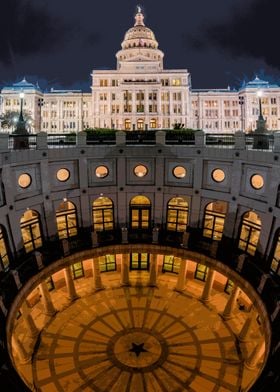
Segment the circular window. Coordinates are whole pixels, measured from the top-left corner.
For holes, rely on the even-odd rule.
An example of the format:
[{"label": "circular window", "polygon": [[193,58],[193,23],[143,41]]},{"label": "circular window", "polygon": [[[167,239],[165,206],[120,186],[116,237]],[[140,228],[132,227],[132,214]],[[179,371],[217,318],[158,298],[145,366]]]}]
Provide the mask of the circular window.
[{"label": "circular window", "polygon": [[255,175],[252,175],[250,180],[251,186],[255,189],[261,189],[264,185],[264,180],[262,176],[258,174],[253,174]]},{"label": "circular window", "polygon": [[109,173],[109,171],[107,167],[105,166],[99,166],[95,169],[95,173],[96,177],[101,178],[105,178]]},{"label": "circular window", "polygon": [[137,165],[134,169],[134,174],[138,177],[144,177],[148,172],[148,170],[146,166],[142,165]]},{"label": "circular window", "polygon": [[59,181],[64,182],[68,180],[70,176],[70,173],[68,169],[63,168],[58,170],[56,176]]},{"label": "circular window", "polygon": [[18,179],[18,183],[21,188],[25,188],[29,187],[32,181],[31,176],[29,174],[23,173],[25,174],[21,174]]},{"label": "circular window", "polygon": [[219,169],[216,169],[212,171],[212,179],[216,182],[223,182],[225,178],[225,174],[223,170]]},{"label": "circular window", "polygon": [[186,169],[184,167],[180,166],[176,166],[173,170],[173,174],[175,177],[180,179],[185,177],[187,173]]}]

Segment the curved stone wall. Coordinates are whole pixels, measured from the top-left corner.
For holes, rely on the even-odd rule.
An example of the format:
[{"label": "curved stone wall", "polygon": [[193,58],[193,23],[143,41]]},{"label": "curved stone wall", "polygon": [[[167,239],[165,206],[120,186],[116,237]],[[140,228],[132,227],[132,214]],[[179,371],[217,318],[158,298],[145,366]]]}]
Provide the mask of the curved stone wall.
[{"label": "curved stone wall", "polygon": [[[39,269],[43,268],[62,257],[93,246],[97,248],[112,243],[147,243],[164,244],[179,248],[187,248],[218,260],[221,265],[225,264],[250,283],[263,299],[272,327],[270,356],[277,354],[279,339],[277,328],[279,324],[279,279],[270,268],[280,222],[279,195],[279,153],[270,151],[207,147],[196,137],[196,145],[188,146],[164,145],[158,137],[156,145],[128,145],[124,144],[88,146],[81,139],[76,147],[48,149],[46,145],[37,141],[37,150],[2,151],[0,155],[1,163],[1,173],[0,222],[4,232],[9,255],[9,265],[1,268],[1,320],[4,325],[9,309],[18,291]],[[202,231],[205,206],[212,201],[228,202],[222,239],[218,242],[204,237]],[[255,255],[245,254],[237,247],[243,215],[249,211],[255,211],[261,220],[261,231]],[[112,200],[114,208],[114,229],[110,234],[93,232],[92,217],[92,203],[101,195]],[[167,207],[169,200],[182,195],[188,202],[188,224],[186,233],[169,233],[166,229]],[[131,233],[129,201],[136,195],[146,196],[151,202],[150,226],[148,232]],[[25,253],[20,225],[21,218],[28,209],[38,213],[43,243],[34,251]],[[77,236],[59,241],[55,213],[64,199],[73,203],[77,212]],[[134,170],[137,165],[144,165],[147,169],[147,174],[141,177],[135,175]],[[29,175],[30,185],[23,187],[17,182],[23,173]],[[213,174],[214,169],[221,169],[224,173],[224,180],[220,182],[215,181]],[[185,177],[176,178],[173,171],[179,165],[186,169]],[[252,178],[255,174],[262,177],[263,184],[260,188],[252,186]],[[62,181],[57,178],[59,169],[67,169],[70,178]],[[105,166],[109,171],[103,178],[98,172],[98,166]],[[2,340],[4,347],[6,338],[2,328]]]}]

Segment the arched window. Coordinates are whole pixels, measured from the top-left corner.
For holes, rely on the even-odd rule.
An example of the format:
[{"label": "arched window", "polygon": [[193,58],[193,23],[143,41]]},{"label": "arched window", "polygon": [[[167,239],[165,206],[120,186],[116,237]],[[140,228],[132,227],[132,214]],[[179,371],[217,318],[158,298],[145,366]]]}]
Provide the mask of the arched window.
[{"label": "arched window", "polygon": [[270,268],[273,272],[279,275],[280,275],[280,229],[278,229],[276,236],[274,247],[273,257],[272,260]]},{"label": "arched window", "polygon": [[26,252],[30,252],[42,246],[42,239],[40,223],[39,215],[36,211],[32,210],[27,210],[22,216],[20,220],[20,225],[22,236],[23,242]]},{"label": "arched window", "polygon": [[77,220],[76,209],[75,205],[71,202],[66,200],[62,202],[59,206],[56,211],[56,216],[57,228],[59,239],[68,238],[77,235]]},{"label": "arched window", "polygon": [[114,221],[113,204],[112,200],[106,197],[102,196],[93,201],[93,227],[95,231],[99,231],[112,230],[114,229]]},{"label": "arched window", "polygon": [[240,231],[239,241],[238,248],[249,254],[254,255],[255,253],[260,234],[261,226],[261,221],[259,217],[254,211],[249,211],[243,215]]},{"label": "arched window", "polygon": [[144,128],[144,120],[142,119],[138,119],[137,122],[137,129],[139,130],[143,130]]},{"label": "arched window", "polygon": [[209,203],[205,208],[205,211],[203,225],[203,236],[216,240],[220,241],[222,237],[227,209],[227,202],[219,201]]},{"label": "arched window", "polygon": [[130,227],[133,229],[149,229],[151,225],[150,219],[151,217],[151,203],[149,199],[145,196],[139,195],[131,199],[130,204]]},{"label": "arched window", "polygon": [[131,130],[131,120],[127,119],[125,121],[125,130]]},{"label": "arched window", "polygon": [[184,197],[176,197],[171,199],[168,203],[167,210],[167,230],[171,231],[175,231],[182,232],[186,231],[188,220],[188,206],[187,199]]},{"label": "arched window", "polygon": [[0,225],[0,259],[1,269],[7,270],[9,266],[9,254],[8,250],[6,233],[4,227]]}]

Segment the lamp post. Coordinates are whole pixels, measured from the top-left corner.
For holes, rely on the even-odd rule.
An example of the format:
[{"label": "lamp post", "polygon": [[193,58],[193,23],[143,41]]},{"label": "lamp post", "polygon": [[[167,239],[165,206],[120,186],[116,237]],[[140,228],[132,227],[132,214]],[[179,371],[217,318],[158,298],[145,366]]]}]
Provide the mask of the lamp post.
[{"label": "lamp post", "polygon": [[24,92],[19,93],[20,101],[20,113],[16,125],[15,129],[13,133],[15,135],[14,140],[14,149],[24,149],[29,148],[28,136],[28,132],[26,128],[26,122],[23,117],[23,108]]},{"label": "lamp post", "polygon": [[241,131],[244,132],[244,127],[245,129],[244,122],[244,96],[239,96],[239,103],[241,111]]},{"label": "lamp post", "polygon": [[38,98],[39,115],[39,132],[41,132],[41,128],[42,118],[41,113],[42,115],[42,107],[44,104],[44,99],[42,98]]},{"label": "lamp post", "polygon": [[269,149],[269,139],[266,127],[266,121],[263,116],[262,111],[262,101],[261,101],[263,94],[262,90],[258,90],[257,93],[259,109],[259,113],[257,122],[257,126],[254,132],[253,133],[253,149]]}]

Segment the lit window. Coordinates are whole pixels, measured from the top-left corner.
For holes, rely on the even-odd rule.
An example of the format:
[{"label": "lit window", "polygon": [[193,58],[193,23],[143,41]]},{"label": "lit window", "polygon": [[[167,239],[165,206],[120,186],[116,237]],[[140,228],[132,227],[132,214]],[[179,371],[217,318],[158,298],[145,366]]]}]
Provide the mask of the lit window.
[{"label": "lit window", "polygon": [[18,179],[18,183],[21,188],[26,188],[30,186],[32,181],[31,176],[29,174],[23,173],[25,174],[21,174]]},{"label": "lit window", "polygon": [[173,174],[175,177],[180,179],[185,177],[187,173],[186,169],[184,167],[180,166],[176,166],[173,170]]},{"label": "lit window", "polygon": [[101,256],[99,258],[99,264],[100,272],[104,272],[115,271],[116,269],[116,260],[115,255],[113,255],[107,254],[109,255]]},{"label": "lit window", "polygon": [[168,272],[176,274],[180,273],[179,272],[181,261],[182,263],[181,259],[172,255],[165,255],[164,258],[163,262],[163,266],[162,271],[164,272]]},{"label": "lit window", "polygon": [[0,263],[1,267],[5,270],[9,267],[9,260],[7,243],[6,238],[6,234],[3,227],[0,224]]},{"label": "lit window", "polygon": [[105,166],[99,166],[95,169],[95,173],[96,177],[101,178],[105,178],[109,173],[109,171],[107,167]]},{"label": "lit window", "polygon": [[227,209],[227,202],[217,201],[208,204],[205,209],[205,212],[203,226],[203,236],[216,240],[221,241],[222,237]]},{"label": "lit window", "polygon": [[59,239],[68,238],[77,235],[77,219],[76,208],[74,204],[66,200],[59,205],[59,206],[56,211],[56,218],[57,228]]},{"label": "lit window", "polygon": [[146,175],[148,172],[148,170],[146,166],[142,165],[137,165],[134,169],[134,174],[138,177],[142,177],[146,176]]},{"label": "lit window", "polygon": [[250,180],[251,186],[255,189],[259,190],[260,189],[264,186],[264,180],[262,176],[257,174],[254,174],[251,178]]},{"label": "lit window", "polygon": [[182,232],[186,231],[188,219],[188,205],[187,201],[185,197],[176,197],[171,199],[168,203],[167,210],[167,230],[169,231],[173,231]]},{"label": "lit window", "polygon": [[225,174],[223,170],[219,169],[216,169],[212,171],[212,179],[216,182],[223,182],[225,178]]},{"label": "lit window", "polygon": [[100,197],[94,201],[93,204],[93,220],[94,230],[97,231],[113,230],[114,226],[114,219],[113,204],[112,200],[106,197]]},{"label": "lit window", "polygon": [[280,276],[280,231],[278,230],[274,247],[274,252],[273,257],[270,268],[272,271]]},{"label": "lit window", "polygon": [[58,170],[56,176],[59,181],[64,182],[68,180],[70,176],[70,174],[69,170],[68,170],[64,168]]},{"label": "lit window", "polygon": [[41,247],[42,245],[42,238],[40,225],[39,214],[35,211],[31,210],[27,210],[22,216],[20,221],[20,225],[24,246],[27,253]]},{"label": "lit window", "polygon": [[257,214],[253,211],[249,211],[243,215],[242,224],[241,222],[239,241],[238,248],[249,254],[254,255],[256,250],[259,239],[261,227],[261,221]]},{"label": "lit window", "polygon": [[207,277],[207,275],[209,268],[204,265],[205,264],[200,264],[198,263],[196,267],[195,275],[195,279],[202,280],[200,281],[205,281]]}]

